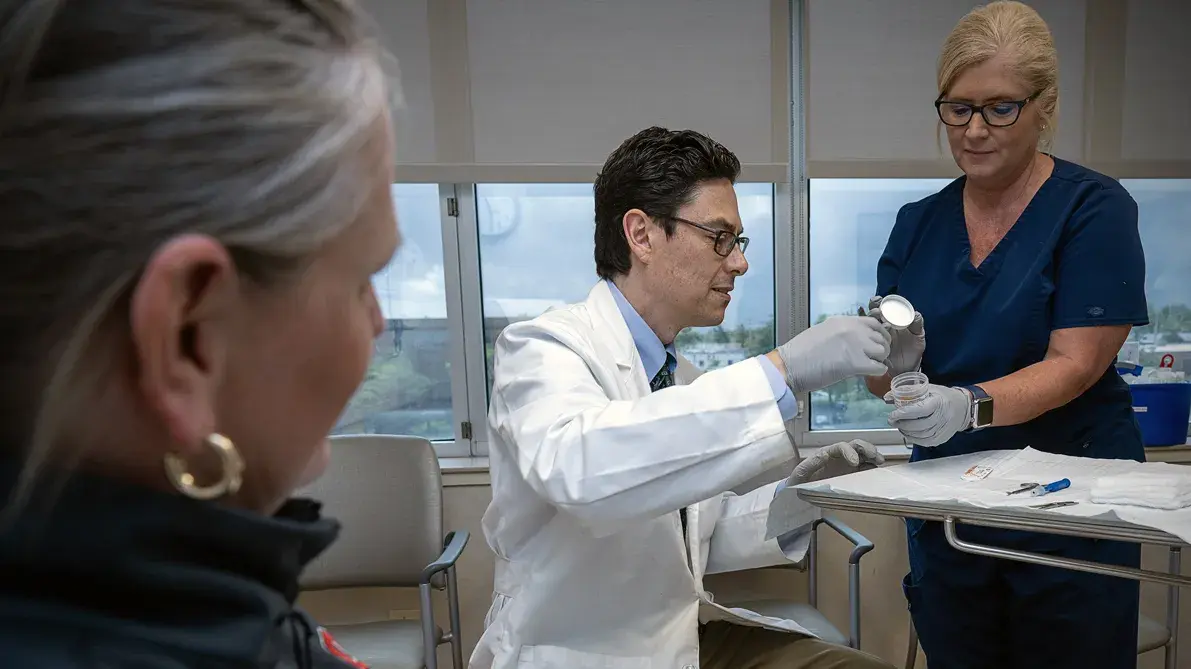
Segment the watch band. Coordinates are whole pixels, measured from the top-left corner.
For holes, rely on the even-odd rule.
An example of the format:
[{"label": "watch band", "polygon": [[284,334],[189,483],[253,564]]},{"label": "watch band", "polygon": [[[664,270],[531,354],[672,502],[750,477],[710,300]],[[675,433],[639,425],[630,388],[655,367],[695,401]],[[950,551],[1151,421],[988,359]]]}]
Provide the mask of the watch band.
[{"label": "watch band", "polygon": [[990,397],[980,386],[976,385],[962,387],[970,393],[971,393],[974,399],[986,399]]}]

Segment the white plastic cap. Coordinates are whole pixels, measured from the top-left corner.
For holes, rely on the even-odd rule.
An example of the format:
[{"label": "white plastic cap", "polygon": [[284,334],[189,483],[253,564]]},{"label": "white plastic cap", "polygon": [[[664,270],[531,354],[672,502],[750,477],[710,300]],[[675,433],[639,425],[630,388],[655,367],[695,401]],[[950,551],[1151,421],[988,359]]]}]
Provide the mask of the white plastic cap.
[{"label": "white plastic cap", "polygon": [[896,328],[905,328],[911,325],[914,320],[915,309],[907,299],[899,295],[886,295],[880,302],[879,306],[882,318],[890,325]]}]

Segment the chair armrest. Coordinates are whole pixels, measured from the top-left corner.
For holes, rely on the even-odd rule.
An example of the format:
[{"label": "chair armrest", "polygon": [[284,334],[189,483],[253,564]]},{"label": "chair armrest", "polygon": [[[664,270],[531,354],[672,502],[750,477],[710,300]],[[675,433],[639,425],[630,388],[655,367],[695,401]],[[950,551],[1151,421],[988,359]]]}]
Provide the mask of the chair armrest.
[{"label": "chair armrest", "polygon": [[821,523],[827,525],[851,543],[854,547],[849,557],[849,564],[858,564],[863,555],[873,550],[874,544],[868,539],[840,520],[832,517],[824,517],[815,521],[815,529]]},{"label": "chair armrest", "polygon": [[[837,518],[823,517],[814,522],[812,537],[817,536],[818,524],[825,524],[851,543],[854,547],[849,556],[849,588],[849,648],[860,649],[860,574],[859,563],[863,555],[874,549],[874,543]],[[815,581],[812,579],[811,591],[811,605],[817,607]],[[813,565],[812,560],[812,578],[815,579]]]},{"label": "chair armrest", "polygon": [[422,571],[420,579],[421,584],[428,585],[435,574],[454,567],[469,540],[469,532],[465,530],[460,530],[448,533],[444,541],[445,548],[439,557]]}]

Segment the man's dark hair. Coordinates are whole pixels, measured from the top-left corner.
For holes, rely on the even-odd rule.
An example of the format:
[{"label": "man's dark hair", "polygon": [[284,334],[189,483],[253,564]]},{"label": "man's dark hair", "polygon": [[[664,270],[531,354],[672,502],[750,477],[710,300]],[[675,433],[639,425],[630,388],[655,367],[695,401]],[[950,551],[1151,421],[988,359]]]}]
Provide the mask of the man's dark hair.
[{"label": "man's dark hair", "polygon": [[661,224],[667,235],[673,235],[676,223],[672,218],[681,206],[689,202],[700,185],[708,180],[725,179],[735,184],[740,172],[740,161],[731,151],[705,135],[689,130],[674,131],[659,127],[652,127],[639,132],[622,143],[608,158],[595,181],[595,263],[599,278],[608,279],[629,272],[632,256],[621,224],[625,213],[634,208],[641,210]]}]

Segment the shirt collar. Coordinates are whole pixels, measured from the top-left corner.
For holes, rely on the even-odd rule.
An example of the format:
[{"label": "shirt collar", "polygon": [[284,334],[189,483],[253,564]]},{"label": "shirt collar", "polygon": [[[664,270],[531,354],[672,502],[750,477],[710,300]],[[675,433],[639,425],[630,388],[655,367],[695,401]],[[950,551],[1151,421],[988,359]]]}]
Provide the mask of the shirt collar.
[{"label": "shirt collar", "polygon": [[[611,281],[607,281],[608,286],[629,330],[647,375],[650,379],[657,374],[667,362],[667,352],[676,360],[676,352],[673,344],[664,346],[659,338],[642,318],[615,284]],[[670,370],[672,374],[677,363],[671,361]]]}]

